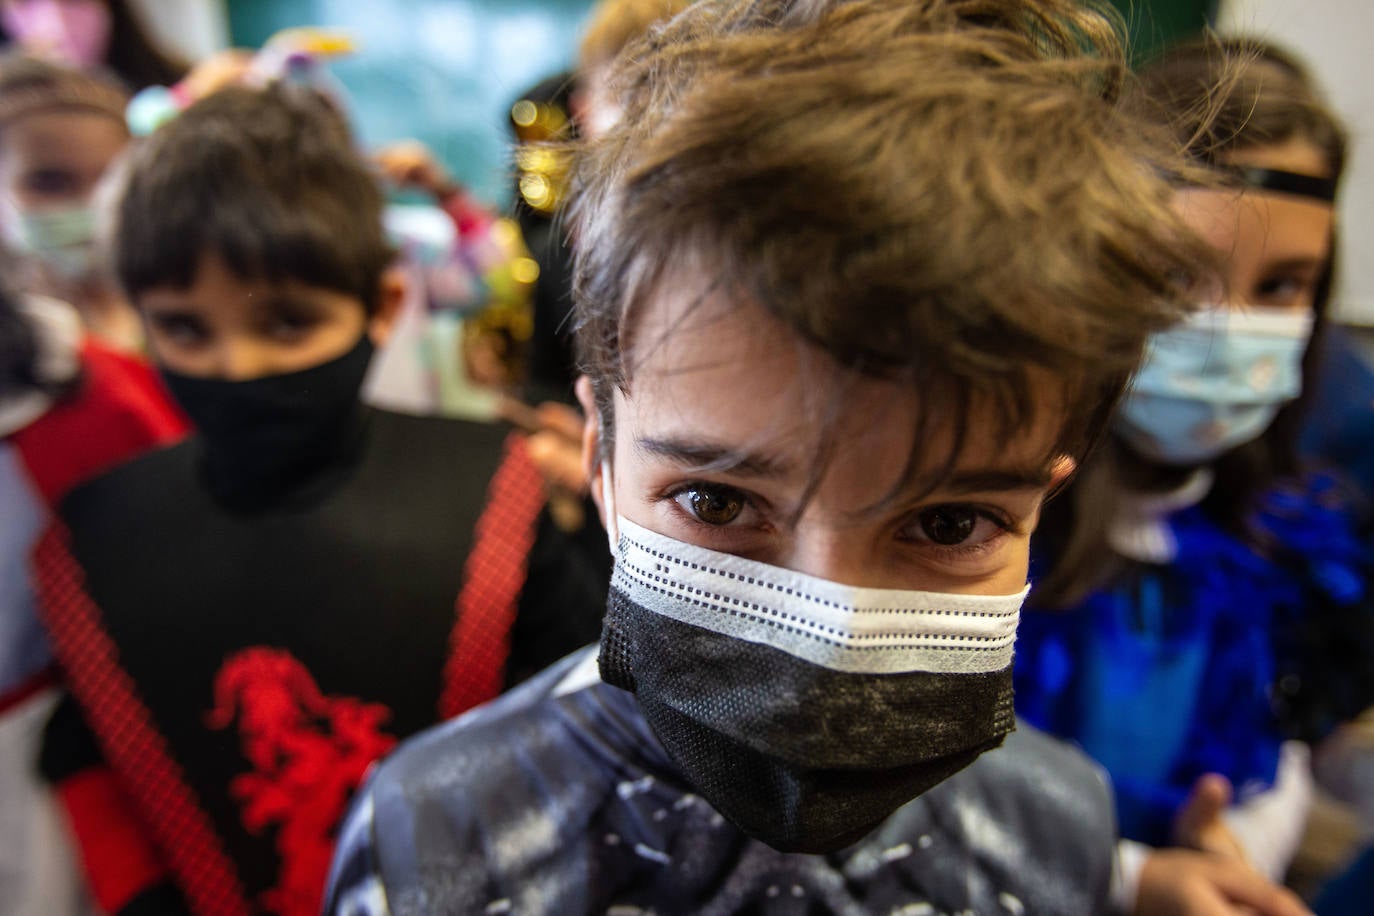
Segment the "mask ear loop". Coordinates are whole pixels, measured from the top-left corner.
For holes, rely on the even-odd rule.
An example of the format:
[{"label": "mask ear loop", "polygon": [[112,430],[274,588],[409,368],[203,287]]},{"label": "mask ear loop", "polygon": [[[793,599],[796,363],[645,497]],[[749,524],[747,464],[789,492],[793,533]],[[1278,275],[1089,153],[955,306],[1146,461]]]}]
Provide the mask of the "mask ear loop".
[{"label": "mask ear loop", "polygon": [[610,550],[613,557],[619,557],[619,519],[616,508],[615,494],[609,461],[603,460],[600,464],[600,470],[602,493],[602,501],[605,518],[605,524]]}]

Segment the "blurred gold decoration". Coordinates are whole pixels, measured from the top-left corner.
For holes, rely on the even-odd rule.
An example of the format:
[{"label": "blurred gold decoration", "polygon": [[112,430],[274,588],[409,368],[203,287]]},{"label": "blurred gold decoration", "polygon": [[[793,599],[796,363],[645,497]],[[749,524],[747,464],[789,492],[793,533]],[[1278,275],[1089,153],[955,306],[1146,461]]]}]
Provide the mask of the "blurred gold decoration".
[{"label": "blurred gold decoration", "polygon": [[533,294],[540,267],[531,256],[517,223],[508,217],[494,221],[487,232],[486,239],[494,248],[489,267],[482,276],[487,293],[487,302],[481,310],[465,319],[461,344],[469,376],[477,384],[511,391],[523,377],[526,346],[533,332]]},{"label": "blurred gold decoration", "polygon": [[539,213],[552,214],[564,200],[570,165],[567,154],[552,145],[568,141],[571,135],[571,123],[567,113],[560,105],[523,99],[512,105],[511,116],[520,144],[516,152],[519,191],[526,204]]},{"label": "blurred gold decoration", "polygon": [[283,29],[271,36],[266,46],[291,52],[307,54],[318,57],[339,57],[354,53],[357,49],[357,45],[351,35],[340,30],[320,27],[304,26]]},{"label": "blurred gold decoration", "polygon": [[512,108],[511,117],[518,128],[525,129],[531,128],[535,125],[538,114],[538,106],[528,100],[519,100]]},{"label": "blurred gold decoration", "polygon": [[529,257],[523,257],[515,260],[511,266],[511,276],[519,283],[532,284],[539,278],[540,270],[538,262]]}]

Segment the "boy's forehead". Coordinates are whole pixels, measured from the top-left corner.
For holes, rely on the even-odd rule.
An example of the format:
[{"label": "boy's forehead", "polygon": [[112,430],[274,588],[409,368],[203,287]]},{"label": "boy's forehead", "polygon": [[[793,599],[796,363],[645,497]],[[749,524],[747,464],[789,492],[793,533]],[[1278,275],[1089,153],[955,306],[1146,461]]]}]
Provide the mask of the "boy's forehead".
[{"label": "boy's forehead", "polygon": [[[958,416],[958,406],[925,397],[912,381],[863,375],[843,367],[751,299],[719,289],[703,291],[700,284],[666,284],[637,311],[626,355],[628,393],[616,409],[617,439],[695,447],[704,460],[721,451],[760,460],[771,472],[806,477],[823,454],[832,462],[859,468],[876,490],[893,489],[903,479],[914,456],[919,477],[950,470],[955,476],[1006,471],[1030,476],[1052,464],[1064,416],[1055,382],[1047,377],[1037,386],[1042,404],[1026,427],[1008,441],[990,404],[968,397],[967,417]],[[964,439],[951,469],[947,463],[958,426],[964,426]]]}]

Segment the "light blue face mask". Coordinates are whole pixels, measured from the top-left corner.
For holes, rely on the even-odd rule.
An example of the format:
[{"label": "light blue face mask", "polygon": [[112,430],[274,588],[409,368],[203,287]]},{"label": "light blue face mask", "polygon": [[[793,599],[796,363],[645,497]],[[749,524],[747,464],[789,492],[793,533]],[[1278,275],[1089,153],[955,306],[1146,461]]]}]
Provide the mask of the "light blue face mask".
[{"label": "light blue face mask", "polygon": [[96,252],[97,216],[94,208],[85,203],[50,209],[12,212],[7,239],[18,254],[31,258],[48,267],[61,281],[74,282],[88,278],[96,272],[97,261]]},{"label": "light blue face mask", "polygon": [[1283,404],[1298,397],[1301,391],[1301,364],[1313,325],[1312,313],[1256,307],[1230,308],[1219,306],[1203,309],[1180,324],[1153,336],[1148,343],[1144,363],[1132,382],[1116,416],[1115,430],[1133,450],[1150,460],[1173,465],[1195,465],[1209,462],[1227,451],[1262,435]]}]

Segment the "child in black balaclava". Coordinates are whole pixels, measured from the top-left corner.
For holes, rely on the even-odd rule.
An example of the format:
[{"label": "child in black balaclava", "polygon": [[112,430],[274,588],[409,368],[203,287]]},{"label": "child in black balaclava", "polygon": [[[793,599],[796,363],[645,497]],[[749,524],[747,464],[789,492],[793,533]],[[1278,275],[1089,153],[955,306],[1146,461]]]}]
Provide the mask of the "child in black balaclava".
[{"label": "child in black balaclava", "polygon": [[79,839],[123,836],[122,842],[93,841],[82,850],[97,897],[107,912],[133,912],[153,899],[199,912],[316,913],[337,823],[364,770],[402,737],[496,695],[506,685],[595,637],[605,585],[579,568],[577,551],[544,515],[544,490],[520,440],[497,426],[407,416],[365,408],[358,395],[373,352],[384,341],[405,289],[382,231],[382,196],[336,112],[307,89],[225,90],[194,105],[150,138],[136,156],[120,206],[116,258],[120,277],[146,322],[150,352],[199,434],[92,483],[73,494],[37,552],[38,579],[57,655],[67,669],[75,702],[59,711],[49,728],[44,767],[65,788],[111,771],[119,795],[63,792]]}]

